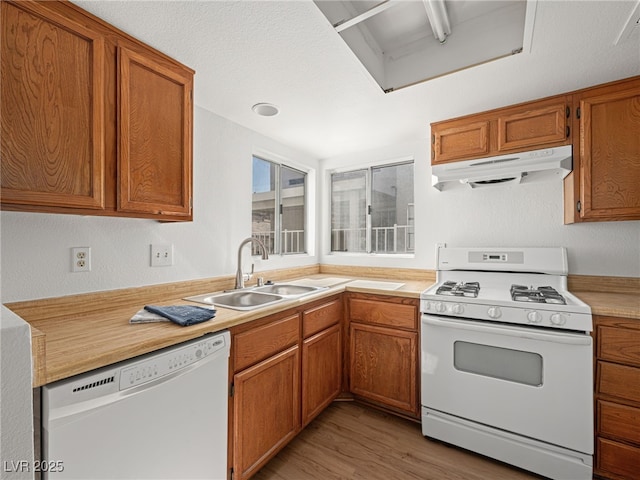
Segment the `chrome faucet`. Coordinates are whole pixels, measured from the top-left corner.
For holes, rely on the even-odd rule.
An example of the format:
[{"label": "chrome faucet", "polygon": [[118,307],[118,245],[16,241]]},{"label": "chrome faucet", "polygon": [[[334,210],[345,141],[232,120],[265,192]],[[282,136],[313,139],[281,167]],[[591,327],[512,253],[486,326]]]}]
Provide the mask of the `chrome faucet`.
[{"label": "chrome faucet", "polygon": [[[262,259],[267,261],[268,257],[268,252],[263,242],[258,239],[253,237],[249,237],[242,241],[239,247],[238,252],[237,272],[236,273],[235,289],[240,289],[244,288],[245,277],[242,271],[242,250],[245,245],[251,243],[255,243],[259,247],[262,252]],[[250,279],[253,273],[253,264],[251,274],[247,274],[247,280]]]}]

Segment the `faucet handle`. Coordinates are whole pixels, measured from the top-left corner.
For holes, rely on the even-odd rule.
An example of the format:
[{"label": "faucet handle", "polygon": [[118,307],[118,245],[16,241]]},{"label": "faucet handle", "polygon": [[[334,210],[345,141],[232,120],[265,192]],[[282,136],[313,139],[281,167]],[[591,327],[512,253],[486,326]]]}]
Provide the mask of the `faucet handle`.
[{"label": "faucet handle", "polygon": [[249,281],[253,277],[255,266],[256,265],[252,263],[251,268],[251,272],[249,273],[244,273],[243,276],[245,281]]},{"label": "faucet handle", "polygon": [[257,280],[257,286],[259,287],[264,286],[264,278],[262,277],[258,277]]}]

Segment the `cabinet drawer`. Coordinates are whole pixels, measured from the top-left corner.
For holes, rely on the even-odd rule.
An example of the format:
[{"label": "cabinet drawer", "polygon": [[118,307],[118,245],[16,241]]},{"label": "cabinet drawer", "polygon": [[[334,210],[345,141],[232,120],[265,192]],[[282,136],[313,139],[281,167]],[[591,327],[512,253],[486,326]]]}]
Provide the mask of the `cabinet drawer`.
[{"label": "cabinet drawer", "polygon": [[615,437],[625,441],[636,443],[640,446],[640,408],[636,408],[599,400],[597,403],[597,424],[598,432],[609,437]]},{"label": "cabinet drawer", "polygon": [[602,394],[611,395],[616,397],[633,401],[640,402],[640,368],[619,365],[607,362],[598,361],[598,393]]},{"label": "cabinet drawer", "polygon": [[600,438],[596,440],[596,469],[605,473],[612,473],[626,479],[638,479],[638,472],[640,472],[640,448],[635,447]]},{"label": "cabinet drawer", "polygon": [[303,337],[306,338],[338,322],[342,316],[342,300],[336,300],[331,302],[303,312]]},{"label": "cabinet drawer", "polygon": [[391,326],[412,329],[417,329],[417,307],[414,305],[392,303],[361,299],[350,299],[350,321],[357,321],[365,323]]},{"label": "cabinet drawer", "polygon": [[297,314],[253,329],[248,331],[236,334],[233,338],[234,362],[234,371],[239,371],[249,366],[267,358],[297,343],[299,338],[299,317]]},{"label": "cabinet drawer", "polygon": [[598,343],[598,358],[633,365],[640,366],[640,330],[636,330],[609,326],[599,326],[597,333]]}]

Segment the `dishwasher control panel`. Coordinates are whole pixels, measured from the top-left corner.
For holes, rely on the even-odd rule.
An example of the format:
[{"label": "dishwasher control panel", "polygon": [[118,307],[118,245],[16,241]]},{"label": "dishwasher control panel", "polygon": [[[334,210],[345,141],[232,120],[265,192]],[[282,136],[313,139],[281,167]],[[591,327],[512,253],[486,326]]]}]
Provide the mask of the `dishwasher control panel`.
[{"label": "dishwasher control panel", "polygon": [[164,354],[155,354],[152,359],[142,360],[122,369],[120,373],[119,390],[123,390],[138,386],[174,373],[187,368],[205,358],[225,348],[226,345],[224,336],[218,335],[195,342],[178,349],[174,349]]}]

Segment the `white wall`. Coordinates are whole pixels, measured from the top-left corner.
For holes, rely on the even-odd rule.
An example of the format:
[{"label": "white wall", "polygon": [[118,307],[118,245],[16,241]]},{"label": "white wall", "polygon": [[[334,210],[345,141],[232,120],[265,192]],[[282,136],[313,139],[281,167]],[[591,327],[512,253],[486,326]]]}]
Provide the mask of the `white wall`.
[{"label": "white wall", "polygon": [[28,479],[33,478],[34,457],[31,358],[31,337],[29,325],[12,312],[4,307],[0,306],[0,387],[0,457],[2,464],[0,471],[0,479]]},{"label": "white wall", "polygon": [[[640,221],[590,223],[563,225],[563,189],[561,181],[504,186],[482,189],[459,188],[440,192],[431,186],[431,174],[429,144],[427,138],[422,142],[410,143],[322,160],[319,175],[326,186],[330,170],[352,165],[374,164],[409,156],[414,158],[416,234],[416,251],[414,257],[399,256],[363,255],[328,254],[330,221],[329,212],[325,210],[322,215],[322,241],[320,262],[330,264],[369,265],[435,269],[435,243],[445,243],[449,246],[507,247],[530,246],[564,246],[568,250],[570,274],[640,277]],[[323,188],[322,206],[328,204],[327,189]]]},{"label": "white wall", "polygon": [[[250,234],[251,213],[251,155],[257,152],[319,169],[316,183],[311,175],[311,191],[317,187],[323,192],[313,213],[321,212],[319,226],[321,243],[315,255],[286,257],[272,256],[265,262],[256,257],[256,271],[318,263],[435,269],[435,243],[444,242],[451,246],[564,246],[568,248],[570,273],[587,275],[640,276],[640,222],[604,222],[563,226],[562,182],[551,182],[477,190],[438,191],[432,188],[428,141],[410,143],[317,161],[276,142],[200,108],[196,108],[194,126],[194,222],[162,223],[150,220],[87,216],[0,212],[2,303],[235,274],[238,243]],[[338,166],[376,163],[413,156],[415,160],[416,250],[415,257],[329,255],[329,202],[322,184],[328,181],[328,171]],[[172,243],[174,247],[174,265],[169,267],[149,267],[150,243]],[[89,245],[92,249],[92,272],[72,273],[70,247]]]},{"label": "white wall", "polygon": [[[1,294],[3,303],[9,302],[204,278],[235,274],[238,245],[251,233],[252,154],[257,152],[300,165],[317,168],[316,160],[200,108],[195,108],[194,125],[194,222],[162,223],[152,220],[71,215],[0,212],[1,254]],[[256,257],[256,271],[317,263],[317,255],[284,257],[272,256],[265,262]],[[174,266],[150,268],[150,243],[170,243],[174,245]],[[75,246],[91,246],[92,268],[91,272],[71,273],[71,248]],[[247,246],[245,264],[250,261]],[[315,184],[310,189],[315,196]]]}]

